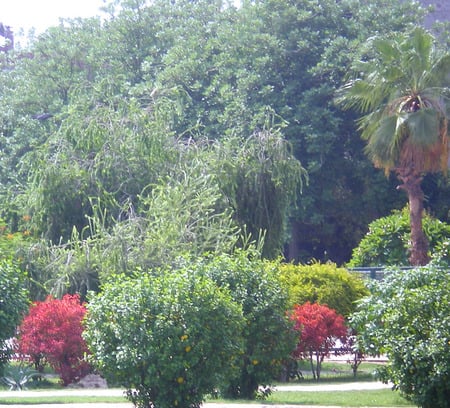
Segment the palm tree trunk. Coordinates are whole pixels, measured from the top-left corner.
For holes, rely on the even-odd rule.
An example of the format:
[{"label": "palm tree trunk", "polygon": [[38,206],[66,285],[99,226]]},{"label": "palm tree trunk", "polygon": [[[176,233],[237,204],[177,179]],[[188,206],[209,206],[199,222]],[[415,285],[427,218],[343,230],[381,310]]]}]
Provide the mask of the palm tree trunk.
[{"label": "palm tree trunk", "polygon": [[410,257],[409,259],[411,266],[423,266],[429,263],[428,249],[429,247],[427,238],[423,230],[423,223],[422,225],[424,206],[423,207],[424,198],[424,194],[421,186],[422,176],[410,168],[408,169],[398,169],[398,178],[404,183],[398,187],[405,190],[407,194],[409,202],[410,217],[411,239]]}]

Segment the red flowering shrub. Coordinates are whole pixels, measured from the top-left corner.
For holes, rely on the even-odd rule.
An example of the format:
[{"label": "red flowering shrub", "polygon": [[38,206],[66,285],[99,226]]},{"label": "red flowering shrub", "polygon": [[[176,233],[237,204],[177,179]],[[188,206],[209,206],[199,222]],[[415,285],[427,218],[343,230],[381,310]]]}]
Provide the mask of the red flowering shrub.
[{"label": "red flowering shrub", "polygon": [[347,329],[344,318],[334,310],[325,305],[306,303],[302,305],[295,305],[290,317],[295,322],[294,327],[299,333],[299,341],[294,352],[294,357],[304,359],[309,359],[314,378],[320,380],[321,365],[325,357],[329,355],[331,350],[335,346],[337,339],[345,344],[347,333]]},{"label": "red flowering shrub", "polygon": [[89,372],[89,367],[83,356],[89,351],[82,335],[83,328],[82,321],[86,312],[86,306],[80,303],[79,295],[65,295],[61,300],[55,299],[50,296],[43,302],[35,302],[31,307],[28,314],[24,319],[19,329],[19,349],[21,354],[27,355],[37,368],[41,368],[45,360],[58,374],[65,386],[77,380]]}]

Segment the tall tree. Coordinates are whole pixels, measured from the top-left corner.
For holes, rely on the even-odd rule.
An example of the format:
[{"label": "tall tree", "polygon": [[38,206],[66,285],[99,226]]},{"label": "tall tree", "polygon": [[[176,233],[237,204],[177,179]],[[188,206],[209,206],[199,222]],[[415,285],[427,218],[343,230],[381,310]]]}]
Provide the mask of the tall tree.
[{"label": "tall tree", "polygon": [[423,206],[424,196],[421,184],[424,174],[430,172],[447,171],[448,162],[448,140],[447,125],[448,119],[445,95],[449,91],[446,87],[450,70],[450,54],[439,47],[434,37],[422,28],[415,28],[409,33],[382,38],[376,38],[369,44],[373,54],[366,55],[355,67],[362,75],[349,81],[341,90],[340,100],[346,108],[355,108],[365,114],[358,120],[363,139],[367,141],[366,152],[376,166],[385,170],[386,174],[394,171],[401,182],[398,187],[406,192],[409,200],[411,235],[411,246],[410,261],[411,265],[424,265],[428,263],[428,242],[422,227]]},{"label": "tall tree", "polygon": [[385,0],[359,1],[356,8],[354,0],[335,1],[283,0],[245,1],[240,9],[226,8],[207,14],[206,0],[201,0],[190,7],[203,11],[204,18],[202,24],[185,22],[177,30],[179,41],[164,56],[161,68],[156,77],[159,86],[171,88],[177,85],[185,92],[183,120],[179,120],[176,130],[180,133],[201,127],[209,138],[220,139],[231,132],[245,138],[264,127],[268,109],[274,113],[275,124],[286,124],[282,134],[292,145],[294,154],[308,172],[310,182],[304,189],[292,218],[290,244],[286,249],[286,257],[306,262],[311,259],[332,259],[339,263],[345,262],[365,232],[368,223],[374,219],[386,214],[394,207],[401,208],[401,194],[391,194],[389,183],[376,171],[362,152],[363,141],[358,138],[354,129],[354,112],[339,112],[333,102],[335,90],[341,83],[360,44],[376,32],[403,31],[407,25],[419,20],[421,11],[416,4]]},{"label": "tall tree", "polygon": [[[45,200],[32,202],[36,213],[38,203],[51,203],[51,209],[40,206],[38,216],[31,219],[57,238],[71,234],[73,224],[85,225],[84,210],[91,208],[83,196],[96,196],[99,185],[121,203],[126,197],[137,198],[136,189],[147,176],[146,170],[130,177],[147,150],[132,151],[140,140],[151,141],[154,137],[134,137],[130,118],[121,121],[124,106],[130,105],[164,126],[157,131],[185,139],[200,140],[200,136],[216,141],[235,136],[242,140],[261,133],[269,111],[275,120],[270,129],[286,123],[281,135],[292,144],[292,152],[308,172],[310,182],[305,188],[292,217],[290,245],[286,249],[287,258],[296,260],[331,259],[338,263],[346,262],[370,221],[403,206],[398,201],[402,194],[389,194],[390,186],[362,152],[363,143],[354,132],[353,112],[340,112],[333,103],[335,88],[341,84],[355,51],[374,32],[400,31],[420,18],[416,3],[381,0],[360,0],[356,9],[354,0],[295,0],[242,1],[242,7],[236,8],[228,0],[154,0],[107,0],[109,17],[105,22],[97,19],[67,21],[33,40],[27,58],[14,56],[14,69],[0,71],[0,145],[2,153],[0,164],[0,194],[2,215],[15,230],[24,212],[28,215],[29,194],[38,191]],[[257,230],[270,228],[278,238],[279,223],[268,214],[269,224],[255,224]],[[158,170],[146,164],[142,166],[152,173],[146,182],[153,183]],[[47,192],[47,185],[57,194],[56,203]],[[284,233],[281,241],[269,240],[278,246],[289,239]],[[254,216],[247,208],[239,208],[239,214]],[[59,175],[59,160],[68,159]],[[60,224],[56,215],[71,215]],[[127,185],[115,184],[124,174]],[[42,150],[41,161],[36,159],[36,149]],[[48,219],[61,228],[49,228]],[[44,151],[51,146],[56,154]],[[63,192],[64,200],[59,200],[59,191]],[[107,120],[110,114],[115,118],[111,123]],[[237,204],[246,206],[248,202],[243,200]],[[88,182],[79,188],[81,179]],[[54,115],[45,120],[43,114]],[[48,169],[48,162],[57,164]],[[39,174],[48,171],[45,178]]]}]

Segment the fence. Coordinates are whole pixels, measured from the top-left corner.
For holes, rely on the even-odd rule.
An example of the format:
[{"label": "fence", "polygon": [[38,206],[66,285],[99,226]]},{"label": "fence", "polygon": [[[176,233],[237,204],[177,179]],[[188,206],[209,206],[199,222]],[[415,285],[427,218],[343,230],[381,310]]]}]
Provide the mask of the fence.
[{"label": "fence", "polygon": [[[387,272],[388,274],[387,268],[382,266],[378,266],[380,267],[357,267],[349,268],[347,269],[351,272],[355,272],[361,274],[364,278],[368,278],[378,280],[382,280],[384,277]],[[412,269],[412,267],[407,266],[409,267],[402,267],[396,269],[407,270]]]}]

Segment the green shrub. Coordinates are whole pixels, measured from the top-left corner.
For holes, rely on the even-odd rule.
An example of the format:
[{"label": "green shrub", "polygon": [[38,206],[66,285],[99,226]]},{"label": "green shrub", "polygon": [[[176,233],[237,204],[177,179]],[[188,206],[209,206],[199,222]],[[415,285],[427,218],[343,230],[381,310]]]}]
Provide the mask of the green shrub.
[{"label": "green shrub", "polygon": [[[361,266],[406,266],[410,265],[409,259],[410,237],[410,228],[409,211],[407,207],[400,211],[396,209],[391,215],[384,217],[378,219],[369,224],[369,231],[354,250],[348,266],[352,267]],[[450,225],[432,217],[426,213],[423,219],[423,228],[428,239],[431,255],[439,246],[443,240],[450,238]]]},{"label": "green shrub", "polygon": [[[287,293],[281,285],[279,278],[279,263],[275,261],[263,261],[249,251],[238,251],[232,255],[222,255],[201,260],[194,266],[198,272],[202,271],[210,277],[221,287],[229,289],[234,301],[242,306],[245,322],[242,335],[244,339],[244,350],[235,363],[239,370],[229,383],[222,387],[220,391],[224,397],[252,399],[266,396],[274,379],[279,377],[284,363],[289,357],[295,346],[297,338],[293,330],[293,326],[286,314],[287,306]],[[266,392],[258,393],[259,386],[264,388]]]},{"label": "green shrub", "polygon": [[362,301],[352,319],[352,323],[358,330],[358,344],[365,353],[372,355],[386,354],[389,360],[388,364],[379,369],[379,375],[384,382],[389,381],[416,405],[426,408],[446,408],[450,406],[450,275],[448,271],[430,264],[431,266],[404,271],[398,270],[391,271],[382,282],[371,282],[371,294]]},{"label": "green shrub", "polygon": [[134,279],[121,276],[104,286],[102,293],[92,299],[88,307],[85,336],[98,368],[111,382],[127,387],[128,398],[138,407],[173,408],[200,407],[205,395],[212,392],[232,372],[231,362],[235,360],[241,349],[242,313],[241,308],[231,300],[230,294],[218,288],[214,282],[203,276],[185,270],[156,276],[142,275]]},{"label": "green shrub", "polygon": [[281,276],[281,281],[288,291],[289,295],[289,310],[296,304],[302,305],[307,302],[316,303],[326,305],[345,317],[350,315],[355,309],[355,302],[364,296],[369,294],[362,279],[358,275],[350,273],[346,268],[338,268],[334,263],[314,263],[310,265],[304,265],[284,264],[280,266]]},{"label": "green shrub", "polygon": [[8,360],[8,347],[6,342],[10,337],[14,336],[16,328],[28,307],[28,293],[26,289],[26,274],[14,265],[11,261],[5,260],[0,260],[0,376],[2,375],[4,366]]}]

